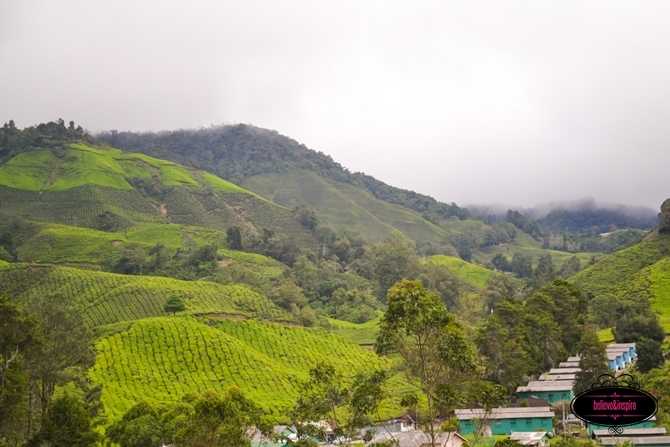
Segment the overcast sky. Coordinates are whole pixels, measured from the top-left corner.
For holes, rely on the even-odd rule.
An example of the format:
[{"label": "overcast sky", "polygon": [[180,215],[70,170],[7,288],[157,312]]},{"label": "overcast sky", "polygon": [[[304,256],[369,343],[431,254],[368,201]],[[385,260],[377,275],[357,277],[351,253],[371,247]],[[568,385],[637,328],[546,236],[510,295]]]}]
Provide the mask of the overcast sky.
[{"label": "overcast sky", "polygon": [[365,172],[395,186],[411,189],[457,204],[500,202],[519,206],[589,197],[602,201],[657,207],[670,195],[670,1],[436,1],[432,2],[284,0],[280,1],[0,0],[0,122],[14,119],[19,128],[63,117],[93,131],[116,129],[137,131],[203,127],[224,123],[246,123],[273,129],[332,157],[350,170]]}]

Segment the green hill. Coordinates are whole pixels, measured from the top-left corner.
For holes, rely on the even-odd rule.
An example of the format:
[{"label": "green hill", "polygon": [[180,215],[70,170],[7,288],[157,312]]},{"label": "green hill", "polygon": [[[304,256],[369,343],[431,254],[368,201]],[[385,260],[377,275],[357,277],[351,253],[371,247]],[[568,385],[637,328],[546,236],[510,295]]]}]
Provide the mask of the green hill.
[{"label": "green hill", "polygon": [[203,391],[210,388],[221,391],[234,384],[259,403],[267,414],[279,420],[285,418],[282,413],[291,407],[297,396],[299,381],[306,379],[308,370],[319,361],[328,361],[347,373],[384,367],[389,363],[351,342],[321,329],[292,328],[268,323],[208,319],[201,322],[186,318],[154,318],[135,322],[128,329],[101,339],[96,345],[97,352],[96,363],[90,374],[95,383],[104,383],[102,400],[111,418],[116,419],[139,400],[144,399],[159,403],[175,401],[189,391]]},{"label": "green hill", "polygon": [[0,169],[0,219],[20,219],[107,230],[115,230],[136,226],[172,223],[183,225],[205,227],[224,231],[235,224],[260,235],[265,227],[277,234],[286,236],[301,246],[310,246],[315,243],[312,234],[300,224],[292,212],[211,174],[184,168],[174,163],[139,154],[128,154],[116,149],[102,149],[74,143],[64,148],[36,149],[23,152],[8,160]]},{"label": "green hill", "polygon": [[648,238],[644,241],[609,255],[597,263],[570,278],[575,284],[586,292],[596,296],[609,294],[620,297],[640,297],[649,299],[653,310],[659,314],[661,322],[666,332],[670,334],[670,236],[657,236]]},{"label": "green hill", "polygon": [[422,218],[418,212],[379,200],[366,191],[352,185],[328,179],[304,169],[291,169],[284,173],[272,173],[256,175],[245,179],[240,185],[280,205],[291,208],[304,202],[315,208],[322,220],[336,227],[344,227],[358,230],[364,238],[370,242],[378,242],[390,236],[399,236],[419,242],[431,242],[438,245],[444,241],[447,234],[445,230]]}]

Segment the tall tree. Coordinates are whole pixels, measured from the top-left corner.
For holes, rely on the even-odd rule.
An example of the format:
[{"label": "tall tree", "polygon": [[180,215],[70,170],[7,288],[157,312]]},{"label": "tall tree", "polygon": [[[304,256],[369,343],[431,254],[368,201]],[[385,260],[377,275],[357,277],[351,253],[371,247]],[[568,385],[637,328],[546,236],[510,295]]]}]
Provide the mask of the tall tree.
[{"label": "tall tree", "polygon": [[379,354],[397,353],[404,361],[406,375],[421,391],[426,399],[429,420],[421,426],[433,445],[439,431],[433,424],[439,414],[438,391],[441,385],[456,385],[461,378],[480,372],[476,351],[466,337],[463,329],[453,315],[449,313],[437,294],[428,292],[421,283],[402,279],[388,291],[388,308],[380,324],[380,329],[375,345],[375,351]]},{"label": "tall tree", "polygon": [[576,394],[580,393],[590,388],[592,384],[596,383],[600,375],[610,373],[605,344],[600,342],[595,332],[588,331],[583,334],[577,347],[577,350],[580,356],[580,371],[576,374],[574,390]]},{"label": "tall tree", "polygon": [[13,442],[18,443],[23,437],[26,410],[24,408],[27,402],[28,380],[24,365],[25,355],[29,353],[39,345],[40,341],[36,328],[37,320],[35,316],[22,317],[18,307],[11,302],[8,296],[0,294],[0,446],[4,442]]},{"label": "tall tree", "polygon": [[375,255],[374,266],[374,273],[380,287],[380,297],[383,301],[389,288],[394,284],[404,278],[413,278],[416,274],[418,270],[418,263],[412,249],[404,242],[398,239],[388,239],[375,245],[373,250]]},{"label": "tall tree", "polygon": [[39,399],[41,407],[41,418],[45,418],[56,386],[63,384],[73,378],[72,373],[82,372],[94,364],[94,356],[90,344],[93,337],[91,331],[85,326],[81,313],[75,308],[69,306],[67,300],[60,294],[34,298],[28,305],[29,310],[37,315],[40,322],[38,328],[43,338],[44,342],[40,345],[39,350],[29,361],[29,365],[32,387]]},{"label": "tall tree", "polygon": [[665,361],[663,353],[661,348],[661,344],[657,341],[652,339],[641,338],[636,344],[636,349],[638,357],[636,365],[640,372],[645,373],[654,368],[657,368],[663,365]]}]

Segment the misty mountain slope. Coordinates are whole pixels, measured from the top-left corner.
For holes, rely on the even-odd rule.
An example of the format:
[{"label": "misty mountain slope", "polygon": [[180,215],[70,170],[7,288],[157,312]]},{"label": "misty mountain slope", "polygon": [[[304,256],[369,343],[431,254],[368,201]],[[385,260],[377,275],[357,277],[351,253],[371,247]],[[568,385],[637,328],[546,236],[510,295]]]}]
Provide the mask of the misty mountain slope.
[{"label": "misty mountain slope", "polygon": [[99,134],[96,138],[112,146],[133,152],[139,152],[176,162],[180,164],[211,172],[238,185],[246,178],[261,174],[274,173],[283,173],[292,168],[306,169],[328,179],[353,185],[367,191],[380,200],[405,207],[420,213],[429,212],[439,221],[454,216],[464,219],[471,217],[468,210],[455,205],[439,202],[429,196],[391,186],[363,173],[352,173],[327,155],[310,149],[294,140],[275,131],[242,124],[211,127],[207,129],[136,133],[111,131]]},{"label": "misty mountain slope", "polygon": [[613,231],[617,229],[630,228],[649,230],[658,225],[658,213],[649,208],[639,207],[627,207],[621,206],[617,209],[597,209],[593,206],[586,206],[580,209],[570,210],[562,208],[554,209],[539,221],[543,228],[557,233],[579,233],[591,230],[595,226],[603,233]]},{"label": "misty mountain slope", "polygon": [[289,169],[285,174],[273,173],[255,175],[244,180],[240,185],[276,203],[290,208],[302,203],[306,203],[315,208],[321,220],[337,227],[346,227],[360,231],[363,237],[370,242],[378,242],[390,236],[401,236],[419,242],[431,242],[438,245],[444,242],[447,232],[442,228],[424,219],[417,213],[406,208],[379,200],[366,191],[352,185],[324,178],[311,171],[300,169]]},{"label": "misty mountain slope", "polygon": [[620,250],[607,256],[595,264],[568,279],[586,292],[598,296],[613,295],[618,297],[645,298],[651,303],[652,309],[658,313],[666,333],[670,333],[670,236],[663,235],[651,237],[628,248]]},{"label": "misty mountain slope", "polygon": [[173,223],[211,228],[225,231],[234,224],[260,235],[264,228],[291,238],[302,247],[314,245],[314,236],[299,223],[297,217],[289,210],[209,173],[185,168],[174,163],[140,154],[129,154],[116,149],[102,149],[80,144],[71,144],[50,149],[29,149],[8,160],[0,169],[0,217],[7,219],[14,218],[108,230],[115,230],[141,225]]}]

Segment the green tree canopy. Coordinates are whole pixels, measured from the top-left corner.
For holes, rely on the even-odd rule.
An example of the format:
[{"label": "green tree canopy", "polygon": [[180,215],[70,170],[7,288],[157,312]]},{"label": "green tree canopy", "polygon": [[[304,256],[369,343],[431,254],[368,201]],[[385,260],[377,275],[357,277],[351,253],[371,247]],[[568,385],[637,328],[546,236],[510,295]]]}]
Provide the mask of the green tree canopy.
[{"label": "green tree canopy", "polygon": [[176,294],[172,294],[167,300],[163,310],[167,313],[171,313],[176,316],[176,312],[181,312],[186,310],[186,307],[182,299]]},{"label": "green tree canopy", "polygon": [[93,428],[90,414],[79,399],[66,394],[54,400],[49,409],[39,431],[29,443],[29,447],[36,447],[46,445],[53,447],[88,447],[96,444],[100,436]]},{"label": "green tree canopy", "polygon": [[428,411],[428,422],[422,427],[433,444],[438,433],[432,422],[438,415],[438,391],[441,385],[455,386],[461,378],[479,374],[480,369],[475,348],[466,337],[463,328],[449,312],[437,294],[428,292],[420,282],[405,280],[395,284],[388,292],[388,309],[381,321],[379,333],[375,345],[375,351],[379,354],[397,353],[403,359],[406,375],[421,391],[426,398]]}]

